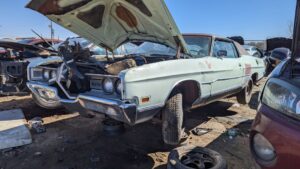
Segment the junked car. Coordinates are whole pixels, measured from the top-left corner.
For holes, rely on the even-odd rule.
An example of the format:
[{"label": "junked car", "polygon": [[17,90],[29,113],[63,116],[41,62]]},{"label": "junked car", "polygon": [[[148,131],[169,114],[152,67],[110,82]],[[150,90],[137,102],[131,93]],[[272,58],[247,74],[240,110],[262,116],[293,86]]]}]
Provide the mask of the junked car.
[{"label": "junked car", "polygon": [[3,50],[0,54],[0,96],[13,95],[25,95],[30,93],[26,85],[27,79],[27,66],[30,62],[36,58],[47,57],[53,55],[57,55],[57,52],[47,49],[32,45],[24,44],[19,43],[11,41],[4,40],[0,42],[0,50]]},{"label": "junked car", "polygon": [[291,54],[291,53],[290,49],[282,47],[281,48],[277,48],[272,51],[271,54],[271,55],[266,58],[267,64],[267,74],[271,73],[275,67],[283,61],[290,58]]},{"label": "junked car", "polygon": [[81,49],[79,45],[72,46],[66,45],[60,49],[60,53],[63,57],[63,63],[54,67],[50,64],[44,64],[40,67],[31,67],[30,71],[38,68],[45,70],[54,68],[57,72],[57,78],[45,81],[30,79],[28,86],[32,92],[47,100],[57,100],[69,109],[74,108],[82,113],[98,112],[118,121],[133,125],[147,121],[160,113],[162,117],[162,135],[165,143],[175,145],[179,143],[182,137],[184,129],[183,118],[185,110],[207,104],[228,96],[237,96],[239,102],[246,105],[250,100],[253,83],[263,77],[265,69],[263,60],[250,56],[240,45],[229,39],[210,35],[196,34],[188,34],[182,35],[179,31],[163,0],[126,0],[122,1],[114,0],[80,0],[74,1],[58,0],[32,0],[27,7],[45,15],[53,21],[113,53],[113,50],[128,42],[139,43],[144,50],[139,50],[119,58],[109,58],[99,61],[90,56],[90,52]]},{"label": "junked car", "polygon": [[250,136],[250,145],[253,156],[258,164],[264,169],[297,169],[300,164],[300,154],[298,150],[300,149],[299,141],[300,137],[300,88],[299,84],[300,76],[300,59],[299,61],[300,51],[300,1],[298,0],[297,3],[297,7],[294,32],[294,39],[292,52],[292,56],[278,65],[270,75],[262,91],[259,99],[260,103],[257,115],[252,125]]},{"label": "junked car", "polygon": [[[31,62],[28,66],[28,74],[27,76],[29,81],[37,81],[49,84],[50,85],[54,85],[58,74],[57,69],[63,62],[63,58],[60,56],[54,56],[46,58],[38,58]],[[79,37],[75,37],[73,38],[68,38],[68,40],[54,45],[53,48],[55,51],[59,51],[59,48],[63,46],[66,43],[71,46],[75,46],[77,43],[83,49],[88,50],[88,51],[92,58],[98,61],[105,59],[112,59],[122,57],[128,53],[136,47],[136,45],[129,43],[125,45],[121,45],[118,49],[114,50],[114,55],[112,56],[110,52],[101,47],[97,46],[91,42],[83,38]],[[59,100],[55,99],[50,100],[40,96],[44,92],[38,90],[39,94],[32,93],[32,97],[35,103],[41,107],[47,109],[58,109],[62,106]]]}]

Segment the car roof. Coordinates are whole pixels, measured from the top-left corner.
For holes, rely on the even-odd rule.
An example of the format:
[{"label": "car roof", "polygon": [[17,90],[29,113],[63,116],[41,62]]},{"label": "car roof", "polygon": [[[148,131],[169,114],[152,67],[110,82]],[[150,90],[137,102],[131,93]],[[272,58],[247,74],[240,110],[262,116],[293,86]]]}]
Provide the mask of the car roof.
[{"label": "car roof", "polygon": [[201,36],[210,37],[216,39],[221,39],[229,41],[234,41],[228,38],[219,36],[212,34],[198,33],[184,33],[183,36]]}]

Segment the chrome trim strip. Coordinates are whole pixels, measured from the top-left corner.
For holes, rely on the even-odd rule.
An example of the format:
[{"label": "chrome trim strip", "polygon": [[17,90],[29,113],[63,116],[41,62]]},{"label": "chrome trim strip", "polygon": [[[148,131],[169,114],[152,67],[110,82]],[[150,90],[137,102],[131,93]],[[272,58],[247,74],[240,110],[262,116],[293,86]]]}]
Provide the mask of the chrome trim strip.
[{"label": "chrome trim strip", "polygon": [[84,75],[88,76],[101,77],[115,78],[119,78],[119,77],[115,75],[111,75],[97,74],[87,73]]},{"label": "chrome trim strip", "polygon": [[244,76],[234,77],[229,78],[217,79],[213,81],[202,83],[200,84],[211,84],[216,82],[219,81],[229,80],[241,78],[250,77],[250,75],[248,75]]},{"label": "chrome trim strip", "polygon": [[142,108],[138,108],[138,112],[143,112],[155,109],[159,108],[163,108],[164,107],[164,103],[159,103],[161,104],[157,104],[155,105],[149,106]]},{"label": "chrome trim strip", "polygon": [[65,64],[63,62],[59,69],[57,79],[56,81],[59,86],[66,96],[70,99],[74,100],[77,98],[72,96],[71,96],[63,86],[60,82],[61,81],[63,77]]}]

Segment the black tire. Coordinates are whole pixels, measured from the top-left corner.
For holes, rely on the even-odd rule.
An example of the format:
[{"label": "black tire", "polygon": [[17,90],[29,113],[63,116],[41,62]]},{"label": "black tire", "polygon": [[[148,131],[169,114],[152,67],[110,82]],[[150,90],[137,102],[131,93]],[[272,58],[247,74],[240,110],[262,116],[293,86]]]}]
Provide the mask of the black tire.
[{"label": "black tire", "polygon": [[59,109],[63,107],[59,101],[48,101],[35,95],[36,94],[32,94],[32,97],[34,101],[38,106],[43,108],[46,109],[52,110]]},{"label": "black tire", "polygon": [[253,81],[251,80],[249,80],[247,85],[242,91],[237,94],[237,99],[238,103],[242,104],[244,105],[249,104],[250,100],[251,100],[253,85]]},{"label": "black tire", "polygon": [[223,157],[217,152],[214,151],[210,149],[199,147],[190,146],[186,146],[184,147],[180,147],[171,151],[168,158],[168,162],[167,169],[227,169],[227,163]]},{"label": "black tire", "polygon": [[177,145],[180,143],[183,133],[183,96],[181,92],[179,91],[175,91],[168,100],[162,112],[162,135],[164,143],[170,145]]}]

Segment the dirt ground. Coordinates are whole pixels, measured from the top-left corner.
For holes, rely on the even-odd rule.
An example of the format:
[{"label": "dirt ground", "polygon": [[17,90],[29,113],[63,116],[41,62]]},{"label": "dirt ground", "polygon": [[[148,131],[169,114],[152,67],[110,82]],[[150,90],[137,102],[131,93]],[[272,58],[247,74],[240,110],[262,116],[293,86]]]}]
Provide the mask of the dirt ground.
[{"label": "dirt ground", "polygon": [[[13,149],[0,152],[0,169],[107,169],[165,169],[170,148],[164,145],[161,139],[161,125],[159,120],[155,119],[146,123],[131,127],[126,125],[126,131],[123,135],[109,137],[103,134],[102,129],[102,123],[103,118],[99,117],[89,118],[80,117],[77,113],[70,113],[65,109],[53,111],[45,110],[38,107],[32,101],[30,96],[26,97],[6,97],[0,98],[0,110],[7,110],[15,108],[22,108],[27,120],[39,116],[43,118],[47,131],[41,134],[37,134],[32,131],[33,144]],[[247,106],[236,104],[235,98],[226,99],[197,109],[187,113],[186,129],[190,131],[197,127],[214,129],[209,133],[201,136],[195,136],[190,132],[189,137],[186,143],[198,146],[207,147],[219,152],[224,156],[227,161],[229,169],[256,169],[249,150],[249,132],[251,124],[256,114],[257,102],[260,87],[255,87],[251,103]],[[231,128],[238,128],[242,132],[236,137],[230,139],[226,131]]]}]

